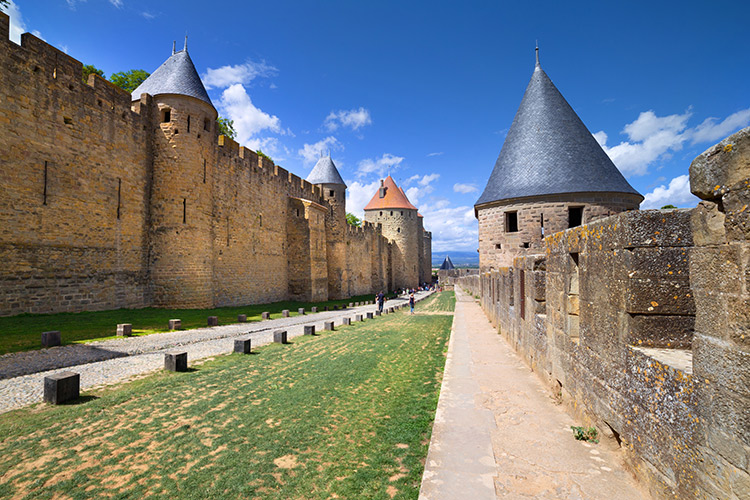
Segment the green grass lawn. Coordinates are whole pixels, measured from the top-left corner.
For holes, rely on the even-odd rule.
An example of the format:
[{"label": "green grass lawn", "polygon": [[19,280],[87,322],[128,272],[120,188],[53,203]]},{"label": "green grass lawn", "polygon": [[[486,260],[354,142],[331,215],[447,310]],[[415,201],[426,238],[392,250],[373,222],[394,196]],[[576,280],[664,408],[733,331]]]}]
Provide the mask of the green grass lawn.
[{"label": "green grass lawn", "polygon": [[312,306],[318,306],[322,312],[324,306],[340,305],[374,299],[374,295],[363,295],[348,299],[314,303],[306,303],[289,301],[265,304],[207,309],[165,309],[151,308],[72,313],[44,314],[26,314],[10,317],[0,317],[0,354],[37,349],[41,348],[40,338],[43,331],[60,330],[63,344],[105,339],[116,335],[116,325],[122,323],[132,323],[134,336],[167,332],[169,319],[178,318],[182,320],[182,329],[206,327],[208,316],[217,316],[220,324],[236,323],[238,314],[246,314],[248,321],[260,321],[262,312],[267,311],[271,313],[271,318],[280,318],[282,310],[289,309],[291,317],[297,315],[297,310],[303,306],[308,312]]},{"label": "green grass lawn", "polygon": [[440,293],[436,293],[421,302],[417,303],[415,307],[415,313],[424,312],[452,312],[455,308],[455,293],[452,291],[447,291]]},{"label": "green grass lawn", "polygon": [[188,373],[159,373],[127,384],[86,394],[80,404],[61,406],[39,405],[0,416],[0,498],[200,498],[317,499],[340,498],[417,498],[438,397],[452,315],[416,315],[400,312],[317,336],[294,338],[291,345],[269,345],[248,356],[234,354],[210,360]]}]

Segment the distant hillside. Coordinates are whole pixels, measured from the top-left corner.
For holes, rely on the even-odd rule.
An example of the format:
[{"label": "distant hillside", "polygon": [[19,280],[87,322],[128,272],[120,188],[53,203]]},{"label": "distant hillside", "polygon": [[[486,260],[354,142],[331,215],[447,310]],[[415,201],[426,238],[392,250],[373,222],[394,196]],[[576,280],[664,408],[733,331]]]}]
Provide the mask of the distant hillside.
[{"label": "distant hillside", "polygon": [[479,267],[479,256],[478,252],[454,251],[449,251],[447,252],[433,252],[432,257],[432,267],[439,267],[443,262],[446,256],[448,254],[455,267]]}]

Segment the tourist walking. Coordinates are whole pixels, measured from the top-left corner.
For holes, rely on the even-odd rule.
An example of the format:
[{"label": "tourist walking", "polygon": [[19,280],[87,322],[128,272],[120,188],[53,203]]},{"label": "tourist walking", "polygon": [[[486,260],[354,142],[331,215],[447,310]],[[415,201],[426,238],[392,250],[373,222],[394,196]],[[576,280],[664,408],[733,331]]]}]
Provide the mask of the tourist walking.
[{"label": "tourist walking", "polygon": [[376,298],[378,306],[378,309],[382,314],[384,305],[385,297],[384,293],[381,291],[377,294]]},{"label": "tourist walking", "polygon": [[411,293],[410,296],[409,300],[410,310],[410,314],[414,315],[415,300],[414,293]]}]

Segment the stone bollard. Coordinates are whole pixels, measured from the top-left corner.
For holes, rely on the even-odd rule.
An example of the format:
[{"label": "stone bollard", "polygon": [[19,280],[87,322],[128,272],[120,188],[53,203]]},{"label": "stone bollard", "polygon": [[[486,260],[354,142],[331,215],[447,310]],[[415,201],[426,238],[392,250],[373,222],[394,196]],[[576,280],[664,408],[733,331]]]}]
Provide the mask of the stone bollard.
[{"label": "stone bollard", "polygon": [[187,352],[182,352],[178,353],[165,353],[165,359],[164,357],[165,364],[164,368],[168,371],[179,372],[183,372],[187,371],[188,363]]},{"label": "stone bollard", "polygon": [[374,315],[373,317],[373,312],[368,312],[366,313],[367,319],[373,319]]},{"label": "stone bollard", "polygon": [[313,306],[312,308],[311,306],[311,312],[313,313],[317,313],[318,311],[318,310],[317,306]]},{"label": "stone bollard", "polygon": [[350,325],[351,323],[351,318],[343,318],[343,325]]},{"label": "stone bollard", "polygon": [[339,306],[338,305],[334,305],[333,308],[334,312],[335,311],[339,310]]},{"label": "stone bollard", "polygon": [[375,316],[381,316],[381,314],[382,314],[380,310],[376,310],[375,312]]},{"label": "stone bollard", "polygon": [[216,316],[209,316],[207,319],[207,326],[211,327],[218,326],[218,317]]},{"label": "stone bollard", "polygon": [[77,399],[80,393],[80,375],[77,373],[66,371],[44,377],[44,386],[43,401],[56,405]]},{"label": "stone bollard", "polygon": [[348,303],[348,307],[350,308],[354,307],[354,303]]},{"label": "stone bollard", "polygon": [[303,308],[298,308],[298,314],[301,315],[305,315],[305,309]]},{"label": "stone bollard", "polygon": [[394,311],[394,309],[395,308],[392,307],[388,308],[388,312],[391,313],[395,312]]},{"label": "stone bollard", "polygon": [[313,325],[305,325],[304,328],[304,335],[314,335],[315,333],[315,326]]},{"label": "stone bollard", "polygon": [[331,331],[335,330],[334,329],[334,322],[332,321],[328,321],[324,322],[324,330]]},{"label": "stone bollard", "polygon": [[363,320],[363,316],[362,314],[359,314],[355,315],[355,321],[360,322],[365,320]]},{"label": "stone bollard", "polygon": [[132,324],[118,324],[117,326],[116,335],[119,336],[131,336],[132,334]]},{"label": "stone bollard", "polygon": [[291,315],[290,314],[289,310],[282,310],[282,317],[287,318]]},{"label": "stone bollard", "polygon": [[234,339],[234,353],[248,354],[251,352],[251,338],[245,339]]},{"label": "stone bollard", "polygon": [[52,347],[61,345],[61,335],[60,331],[49,331],[41,333],[41,343],[43,347]]},{"label": "stone bollard", "polygon": [[329,307],[328,306],[324,306],[324,311],[329,311]]},{"label": "stone bollard", "polygon": [[355,307],[359,307],[360,306],[360,302],[355,302]]},{"label": "stone bollard", "polygon": [[247,315],[245,314],[239,314],[237,320],[240,324],[241,323],[247,322]]},{"label": "stone bollard", "polygon": [[274,341],[275,343],[286,344],[287,342],[287,331],[282,330],[278,330],[274,332]]},{"label": "stone bollard", "polygon": [[170,319],[169,322],[169,330],[177,330],[181,329],[181,320],[179,319]]},{"label": "stone bollard", "polygon": [[270,319],[270,312],[262,312],[261,318],[263,319],[261,320],[266,320]]}]

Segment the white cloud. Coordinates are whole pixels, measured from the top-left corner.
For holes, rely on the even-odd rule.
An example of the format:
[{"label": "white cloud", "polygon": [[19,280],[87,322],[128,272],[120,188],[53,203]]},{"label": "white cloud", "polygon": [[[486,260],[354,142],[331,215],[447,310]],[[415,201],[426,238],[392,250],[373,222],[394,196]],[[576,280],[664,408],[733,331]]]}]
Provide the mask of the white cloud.
[{"label": "white cloud", "polygon": [[436,180],[440,177],[440,174],[433,173],[428,175],[423,176],[419,183],[422,186],[426,186]]},{"label": "white cloud", "polygon": [[234,121],[234,127],[237,132],[237,139],[240,144],[249,144],[251,140],[259,141],[255,135],[264,130],[268,130],[278,133],[282,133],[280,118],[266,113],[254,106],[244,87],[239,84],[234,84],[223,91],[218,106],[223,116]]},{"label": "white cloud", "polygon": [[32,29],[31,34],[40,39],[46,42],[46,41],[45,37],[44,39],[40,31],[36,30],[33,30]]},{"label": "white cloud", "polygon": [[672,179],[667,186],[661,185],[645,195],[645,199],[640,208],[647,209],[659,208],[665,205],[669,204],[681,207],[691,207],[696,205],[700,200],[690,192],[690,186],[689,175],[682,175]]},{"label": "white cloud", "polygon": [[438,202],[420,207],[420,212],[424,217],[425,228],[432,233],[432,242],[433,252],[444,251],[476,251],[478,244],[478,224],[472,207],[466,206],[451,207],[445,199]]},{"label": "white cloud", "polygon": [[453,187],[454,192],[466,194],[478,191],[478,187],[472,184],[456,183]]},{"label": "white cloud", "polygon": [[274,67],[267,64],[263,61],[259,62],[247,61],[246,63],[237,65],[227,65],[216,69],[208,68],[202,76],[202,81],[207,89],[216,88],[225,88],[237,84],[248,84],[253,80],[260,77],[267,77],[275,75],[278,70]]},{"label": "white cloud", "polygon": [[[9,36],[10,40],[20,45],[21,36],[23,33],[28,32],[19,7],[13,0],[10,0],[8,5],[0,9],[8,15],[10,19],[10,32]],[[40,35],[36,35],[37,31],[34,36],[42,37]]]},{"label": "white cloud", "polygon": [[333,111],[325,118],[324,125],[328,131],[335,131],[341,126],[350,128],[355,131],[364,126],[372,123],[372,121],[369,110],[362,107],[358,109]]},{"label": "white cloud", "polygon": [[156,16],[156,15],[152,13],[147,11],[143,11],[140,15],[144,18],[148,20],[151,20],[155,18]]},{"label": "white cloud", "polygon": [[607,146],[607,134],[602,131],[592,134],[622,173],[626,176],[637,176],[646,174],[650,165],[659,160],[671,158],[671,153],[681,150],[685,142],[695,143],[716,141],[749,124],[750,124],[750,108],[736,112],[717,124],[717,118],[708,118],[696,127],[688,128],[687,123],[693,113],[689,108],[685,113],[659,117],[651,110],[641,113],[635,121],[626,125],[623,130],[628,139],[612,147]]},{"label": "white cloud", "polygon": [[121,8],[123,5],[123,1],[121,0],[109,0],[111,4],[117,8]]},{"label": "white cloud", "polygon": [[362,219],[364,218],[364,208],[370,200],[377,192],[380,186],[380,181],[376,180],[370,183],[365,183],[358,181],[347,181],[347,192],[346,205],[347,211]]},{"label": "white cloud", "polygon": [[444,152],[435,152],[427,154],[428,157],[439,156],[444,154]]},{"label": "white cloud", "polygon": [[317,162],[320,157],[328,150],[343,150],[344,148],[342,144],[333,136],[329,136],[313,144],[304,144],[303,148],[298,150],[298,155],[302,158],[305,165],[309,166]]},{"label": "white cloud", "polygon": [[361,177],[371,173],[377,173],[380,177],[384,177],[385,172],[390,168],[396,168],[403,162],[404,158],[385,153],[378,159],[365,159],[359,162],[358,167],[357,175]]}]

